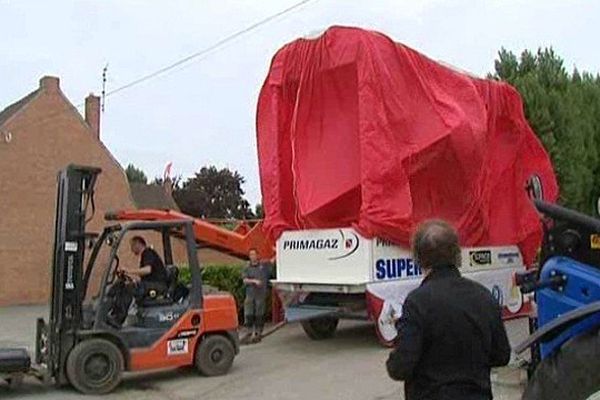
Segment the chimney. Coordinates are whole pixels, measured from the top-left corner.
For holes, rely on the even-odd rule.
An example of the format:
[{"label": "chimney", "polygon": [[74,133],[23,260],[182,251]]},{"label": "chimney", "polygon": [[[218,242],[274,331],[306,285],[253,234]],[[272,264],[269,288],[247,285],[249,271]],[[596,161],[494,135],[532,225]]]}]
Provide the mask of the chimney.
[{"label": "chimney", "polygon": [[39,84],[40,82],[40,88],[49,92],[55,92],[60,90],[59,87],[59,78],[57,77],[49,76],[45,76],[40,79]]},{"label": "chimney", "polygon": [[85,120],[92,130],[94,135],[96,139],[100,140],[100,96],[95,96],[92,92],[85,100]]}]

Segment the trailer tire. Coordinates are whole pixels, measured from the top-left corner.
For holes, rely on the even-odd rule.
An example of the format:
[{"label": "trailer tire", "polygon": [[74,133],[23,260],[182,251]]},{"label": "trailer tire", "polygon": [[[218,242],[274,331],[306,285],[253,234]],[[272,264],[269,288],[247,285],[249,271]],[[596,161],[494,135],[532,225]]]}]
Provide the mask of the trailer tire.
[{"label": "trailer tire", "polygon": [[600,351],[600,341],[599,330],[595,332],[578,336],[565,343],[557,353],[543,360],[536,368],[533,375],[526,388],[522,398],[526,400],[552,400],[556,399],[585,400],[600,399]]},{"label": "trailer tire", "polygon": [[339,318],[329,317],[324,317],[322,318],[317,318],[304,321],[303,320],[301,324],[303,329],[308,337],[313,340],[321,340],[328,339],[333,337],[337,328],[339,322]]},{"label": "trailer tire", "polygon": [[69,381],[73,387],[82,393],[87,394],[105,394],[110,392],[118,386],[121,380],[124,363],[123,355],[118,347],[108,340],[97,338],[92,338],[79,343],[72,349],[67,358],[66,367],[66,373]]},{"label": "trailer tire", "polygon": [[230,339],[220,334],[215,334],[202,338],[197,347],[195,358],[195,368],[201,373],[206,376],[217,376],[226,374],[230,370],[234,360],[235,354],[235,349]]}]

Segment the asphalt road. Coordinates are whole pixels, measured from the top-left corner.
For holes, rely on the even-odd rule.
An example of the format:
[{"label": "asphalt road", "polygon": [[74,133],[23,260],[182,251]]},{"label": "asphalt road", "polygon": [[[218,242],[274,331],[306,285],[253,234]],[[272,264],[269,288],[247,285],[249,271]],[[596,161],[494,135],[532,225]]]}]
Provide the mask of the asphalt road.
[{"label": "asphalt road", "polygon": [[[256,345],[244,346],[230,373],[224,377],[206,378],[187,370],[180,370],[128,376],[117,390],[102,399],[167,399],[171,400],[200,399],[204,400],[265,399],[281,400],[328,399],[368,400],[403,399],[402,385],[388,379],[384,364],[389,350],[379,347],[370,325],[363,323],[342,323],[336,337],[331,340],[317,342],[309,340],[298,325],[288,326]],[[47,314],[46,307],[14,307],[0,309],[0,347],[13,346],[33,347],[35,318]],[[0,398],[52,400],[81,398],[79,394],[72,390],[44,386],[32,378],[27,378],[23,386],[17,391],[11,391],[4,385],[0,385]],[[518,400],[522,389],[519,384],[521,372],[513,368],[504,368],[493,373],[495,400]],[[526,324],[522,322],[511,322],[507,325],[511,342],[526,336]]]}]

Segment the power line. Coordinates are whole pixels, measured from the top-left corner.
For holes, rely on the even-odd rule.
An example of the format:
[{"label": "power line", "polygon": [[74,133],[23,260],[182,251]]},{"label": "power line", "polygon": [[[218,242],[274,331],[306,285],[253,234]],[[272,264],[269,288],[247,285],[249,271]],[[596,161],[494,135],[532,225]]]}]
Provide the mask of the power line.
[{"label": "power line", "polygon": [[[196,58],[206,56],[210,53],[218,49],[231,41],[252,31],[269,22],[293,11],[314,0],[303,0],[287,8],[269,16],[220,40],[212,45],[204,49],[183,58],[173,63],[115,89],[107,92],[103,90],[104,98],[125,90],[163,74],[183,64],[187,63]],[[22,125],[18,128],[29,128],[36,126],[60,116],[64,113],[71,111],[73,109],[67,109],[48,114],[35,121],[28,124]],[[75,109],[82,108],[85,103],[81,103],[74,106]]]},{"label": "power line", "polygon": [[183,58],[173,63],[146,75],[106,93],[106,97],[110,96],[119,92],[125,90],[161,75],[171,70],[192,60],[205,55],[216,50],[229,42],[254,30],[265,24],[286,14],[314,0],[303,0],[279,12],[265,18],[218,41],[212,45],[204,49]]}]

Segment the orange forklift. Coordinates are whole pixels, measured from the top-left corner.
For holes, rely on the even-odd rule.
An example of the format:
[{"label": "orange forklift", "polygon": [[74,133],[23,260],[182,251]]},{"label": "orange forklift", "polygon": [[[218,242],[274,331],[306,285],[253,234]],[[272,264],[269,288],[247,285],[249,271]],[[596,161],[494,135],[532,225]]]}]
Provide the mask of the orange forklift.
[{"label": "orange forklift", "polygon": [[[113,222],[105,227],[100,234],[86,232],[85,227],[94,214],[94,187],[100,172],[98,168],[70,165],[59,173],[57,195],[50,313],[48,322],[38,318],[37,327],[35,360],[32,364],[27,353],[20,349],[0,349],[0,377],[12,383],[19,382],[24,374],[31,374],[59,386],[70,384],[84,394],[106,394],[117,387],[124,371],[140,371],[191,366],[208,377],[227,373],[239,351],[237,310],[234,298],[228,293],[203,295],[201,272],[197,256],[197,244],[192,219],[183,217],[169,220]],[[162,236],[163,257],[169,277],[164,290],[152,289],[136,302],[136,312],[130,311],[124,324],[116,326],[110,319],[116,298],[113,288],[127,284],[127,276],[120,272],[118,250],[127,241],[123,239],[127,233],[142,234],[155,231]],[[187,261],[191,274],[191,286],[183,290],[178,280],[178,268],[173,264],[172,239],[184,240],[187,250]],[[99,273],[100,278],[98,291],[89,302],[84,300],[93,279]],[[98,255],[104,247],[108,253],[108,261]],[[89,259],[84,269],[84,262],[86,250],[90,250]]]}]

